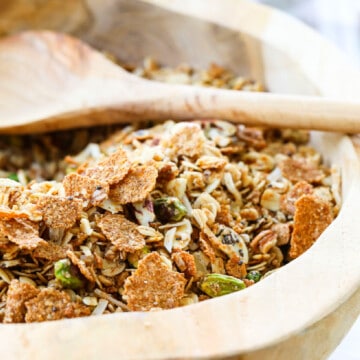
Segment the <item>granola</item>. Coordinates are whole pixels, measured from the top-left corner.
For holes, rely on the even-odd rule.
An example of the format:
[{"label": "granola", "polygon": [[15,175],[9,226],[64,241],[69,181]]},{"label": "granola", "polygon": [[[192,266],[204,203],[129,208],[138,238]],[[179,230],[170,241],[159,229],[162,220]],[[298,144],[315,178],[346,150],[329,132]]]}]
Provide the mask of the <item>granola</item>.
[{"label": "granola", "polygon": [[[274,130],[237,125],[217,119],[176,123],[170,120],[154,126],[150,123],[76,130],[45,135],[0,137],[0,159],[3,167],[0,171],[0,321],[5,323],[44,321],[128,311],[151,311],[187,305],[256,285],[265,276],[307,251],[336,216],[341,206],[341,177],[338,168],[324,166],[320,155],[308,145],[309,133],[295,130]],[[186,66],[170,69],[159,66],[148,59],[142,67],[131,71],[150,79],[250,91],[263,90],[259,84],[237,76],[214,64],[208,70],[197,72]]]}]

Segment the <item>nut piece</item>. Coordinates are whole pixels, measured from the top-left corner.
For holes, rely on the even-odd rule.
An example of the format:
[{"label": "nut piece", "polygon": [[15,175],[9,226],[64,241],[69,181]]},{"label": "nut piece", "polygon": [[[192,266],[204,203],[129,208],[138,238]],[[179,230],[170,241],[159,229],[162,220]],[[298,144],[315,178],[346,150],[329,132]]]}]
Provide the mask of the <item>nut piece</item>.
[{"label": "nut piece", "polygon": [[330,204],[312,195],[304,195],[297,200],[295,204],[294,228],[290,242],[290,249],[289,254],[290,258],[296,258],[308,249],[317,239],[333,220],[333,216]]},{"label": "nut piece", "polygon": [[113,185],[110,190],[109,198],[115,203],[124,204],[136,202],[144,200],[149,193],[154,189],[156,183],[157,173],[158,175],[156,168],[153,166],[140,166],[129,169],[130,170],[123,180],[118,183]]},{"label": "nut piece", "polygon": [[205,276],[200,284],[200,289],[210,297],[216,297],[232,293],[246,288],[245,283],[241,280],[232,276],[220,274],[213,273]]},{"label": "nut piece", "polygon": [[124,295],[127,299],[127,304],[130,310],[135,311],[148,311],[154,308],[170,309],[179,306],[179,301],[184,295],[184,289],[186,281],[183,275],[170,269],[163,261],[157,252],[153,252],[142,259],[139,263],[138,268],[131,276],[126,279],[124,287]]},{"label": "nut piece", "polygon": [[290,240],[291,229],[289,224],[287,223],[277,223],[279,224],[274,224],[271,228],[271,230],[277,234],[277,240],[276,245],[278,246],[282,246],[288,244]]},{"label": "nut piece", "polygon": [[244,125],[240,125],[237,129],[237,137],[248,145],[256,150],[260,150],[267,146],[266,142],[264,138],[264,133],[262,129],[249,127],[245,127]]},{"label": "nut piece", "polygon": [[196,165],[205,170],[208,169],[214,169],[219,171],[224,169],[224,168],[228,162],[225,158],[223,158],[215,156],[202,156],[197,160]]},{"label": "nut piece", "polygon": [[145,239],[143,235],[138,232],[137,225],[130,221],[126,219],[123,215],[117,214],[107,214],[100,219],[97,224],[100,228],[107,239],[110,240],[117,250],[124,251],[132,253],[143,248],[145,245]]},{"label": "nut piece", "polygon": [[193,255],[185,251],[179,250],[175,250],[175,251],[171,256],[172,259],[180,271],[184,273],[187,278],[196,277],[197,273],[195,260]]},{"label": "nut piece", "polygon": [[247,274],[246,279],[254,281],[255,283],[259,281],[260,281],[260,280],[262,276],[260,272],[258,271],[252,270],[254,271],[251,271]]},{"label": "nut piece", "polygon": [[75,267],[72,267],[69,259],[61,259],[54,264],[54,273],[56,278],[61,284],[64,288],[77,289],[82,287],[83,285],[83,281],[77,276]]},{"label": "nut piece", "polygon": [[297,183],[290,189],[290,191],[283,195],[282,196],[280,202],[280,207],[282,211],[286,214],[290,215],[294,215],[295,211],[295,204],[296,200],[300,198],[303,195],[308,195],[313,193],[313,186],[307,182],[305,181],[301,181]]},{"label": "nut piece", "polygon": [[166,197],[162,198],[154,200],[154,210],[157,218],[160,222],[165,223],[176,221],[180,221],[183,217],[187,215],[187,210],[185,206],[181,202],[178,198],[174,197]]}]

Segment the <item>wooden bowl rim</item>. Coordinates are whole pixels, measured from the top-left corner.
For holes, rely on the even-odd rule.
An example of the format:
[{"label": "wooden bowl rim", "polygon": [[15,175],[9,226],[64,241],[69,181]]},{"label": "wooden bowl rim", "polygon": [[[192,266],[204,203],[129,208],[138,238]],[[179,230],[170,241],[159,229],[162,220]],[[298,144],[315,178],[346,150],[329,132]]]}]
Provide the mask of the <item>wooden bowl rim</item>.
[{"label": "wooden bowl rim", "polygon": [[[356,214],[360,211],[360,165],[351,141],[346,137],[334,134],[314,135],[318,141],[330,141],[333,145],[326,148],[337,161],[344,164],[345,200],[339,215],[314,246],[303,255],[253,287],[224,297],[181,308],[158,312],[117,314],[34,324],[1,324],[2,346],[5,353],[20,357],[22,349],[27,351],[27,357],[48,358],[50,352],[56,360],[71,354],[72,358],[95,357],[100,354],[108,357],[148,359],[159,358],[167,359],[220,357],[249,352],[283,341],[326,316],[349,298],[360,287],[360,270],[355,261],[357,255],[360,251],[360,246],[357,236]],[[330,54],[337,53],[336,57],[329,58],[335,68],[341,68],[344,63],[341,57],[332,47],[304,25],[292,20],[286,15],[262,6],[241,0],[209,0],[215,6],[234,6],[247,12],[259,13],[264,24],[253,25],[250,20],[241,22],[237,29],[243,31],[248,26],[247,31],[262,42],[265,27],[269,30],[276,18],[276,28],[282,25],[287,27],[287,35],[294,29],[295,41],[303,38],[299,35],[304,32],[311,47],[316,50],[320,43],[322,49]],[[147,0],[158,5],[174,8],[179,1]],[[277,34],[264,40],[278,46],[285,40],[276,38]],[[219,21],[215,13],[210,16],[213,22]],[[315,83],[321,83],[321,77],[315,77]],[[204,5],[193,6],[196,11]],[[311,77],[312,70],[305,73]],[[190,7],[190,0],[184,1]],[[188,7],[183,5],[183,13]],[[338,262],[331,266],[335,258]],[[341,272],[336,269],[341,264]],[[301,70],[307,66],[305,61]],[[347,71],[353,71],[349,65]]]}]

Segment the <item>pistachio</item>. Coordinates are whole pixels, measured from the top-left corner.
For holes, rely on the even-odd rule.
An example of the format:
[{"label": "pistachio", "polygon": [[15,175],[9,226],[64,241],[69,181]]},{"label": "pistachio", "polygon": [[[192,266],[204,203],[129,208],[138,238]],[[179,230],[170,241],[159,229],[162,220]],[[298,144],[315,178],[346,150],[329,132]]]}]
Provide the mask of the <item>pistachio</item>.
[{"label": "pistachio", "polygon": [[246,287],[245,283],[241,280],[237,278],[231,276],[220,274],[213,273],[213,274],[206,275],[203,279],[200,284],[200,289],[210,297],[216,297],[232,293],[243,289]]},{"label": "pistachio", "polygon": [[19,179],[17,173],[11,173],[6,177],[9,179],[19,182]]},{"label": "pistachio", "polygon": [[163,198],[159,198],[154,201],[154,209],[157,219],[163,223],[171,221],[179,221],[187,214],[187,210],[185,206],[181,202],[178,198],[174,197],[167,197]]},{"label": "pistachio", "polygon": [[246,279],[251,280],[255,281],[253,282],[258,282],[261,278],[262,277],[261,272],[253,270],[255,271],[251,271],[247,274]]},{"label": "pistachio", "polygon": [[77,276],[76,272],[77,272],[76,268],[72,265],[69,259],[61,259],[54,264],[54,273],[56,278],[61,284],[64,288],[77,289],[82,287],[83,285],[83,281]]},{"label": "pistachio", "polygon": [[138,266],[138,263],[143,257],[149,253],[150,253],[150,250],[148,246],[144,246],[143,248],[133,253],[128,254],[127,261],[128,259],[129,264],[135,268],[139,267]]}]

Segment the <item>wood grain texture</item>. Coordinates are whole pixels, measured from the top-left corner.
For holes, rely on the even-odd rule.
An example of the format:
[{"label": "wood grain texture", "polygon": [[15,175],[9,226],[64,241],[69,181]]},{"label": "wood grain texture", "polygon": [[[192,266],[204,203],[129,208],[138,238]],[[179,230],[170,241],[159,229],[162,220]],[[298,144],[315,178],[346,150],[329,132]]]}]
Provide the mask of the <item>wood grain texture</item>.
[{"label": "wood grain texture", "polygon": [[[329,162],[338,164],[342,168],[344,204],[339,216],[309,251],[257,285],[244,291],[196,305],[169,311],[149,313],[130,313],[27,325],[0,325],[0,342],[4,358],[27,359],[96,359],[100,356],[109,359],[138,359],[227,358],[253,360],[324,359],[336,346],[359,313],[360,264],[358,260],[360,251],[358,216],[360,209],[359,163],[353,147],[348,138],[335,134],[314,133],[312,137],[315,145]],[[256,78],[265,80],[268,88],[279,93],[304,94],[333,96],[345,100],[356,100],[360,95],[360,77],[333,47],[310,30],[280,13],[240,0],[153,0],[145,2],[118,0],[87,0],[88,8],[92,15],[93,25],[78,32],[79,36],[99,46],[103,37],[104,48],[115,48],[118,40],[125,58],[138,62],[144,54],[142,50],[154,48],[154,56],[161,55],[163,64],[174,64],[178,58],[196,65],[205,65],[214,60],[223,65],[231,63],[235,71],[244,71]],[[223,44],[217,50],[204,46],[201,53],[198,47],[203,43],[216,44],[212,41],[213,31],[219,27],[223,30],[227,47],[234,49],[222,58]],[[130,23],[131,16],[142,19],[131,32],[119,31],[123,17]],[[180,36],[169,37],[177,32],[186,35],[186,41]],[[134,49],[133,37],[137,39],[138,54]],[[99,17],[93,11],[102,7],[103,11]],[[166,32],[156,30],[158,21]],[[110,27],[106,28],[105,15],[109,18]],[[141,27],[148,32],[141,37]],[[242,60],[232,62],[229,56]],[[178,57],[183,47],[184,58]],[[131,9],[131,15],[122,9]],[[173,16],[176,28],[171,25]]]},{"label": "wood grain texture", "polygon": [[0,3],[0,36],[11,34],[28,29],[40,29],[59,30],[72,33],[82,31],[91,24],[92,18],[85,0],[73,0],[69,1],[55,0],[38,0],[34,1],[22,0],[2,0]]},{"label": "wood grain texture", "polygon": [[[235,91],[183,85],[164,84],[142,79],[123,70],[112,63],[101,54],[78,40],[67,35],[50,32],[36,32],[32,31],[7,38],[0,42],[0,96],[1,100],[0,115],[0,128],[3,133],[7,131],[26,132],[94,125],[92,118],[86,115],[91,111],[101,113],[111,111],[117,112],[117,117],[97,116],[97,124],[103,124],[112,121],[146,120],[155,119],[159,121],[171,118],[175,120],[218,118],[248,125],[287,128],[296,128],[354,133],[360,132],[360,102],[339,101],[335,99],[255,92]],[[24,81],[33,84],[31,91],[24,85]]]}]

